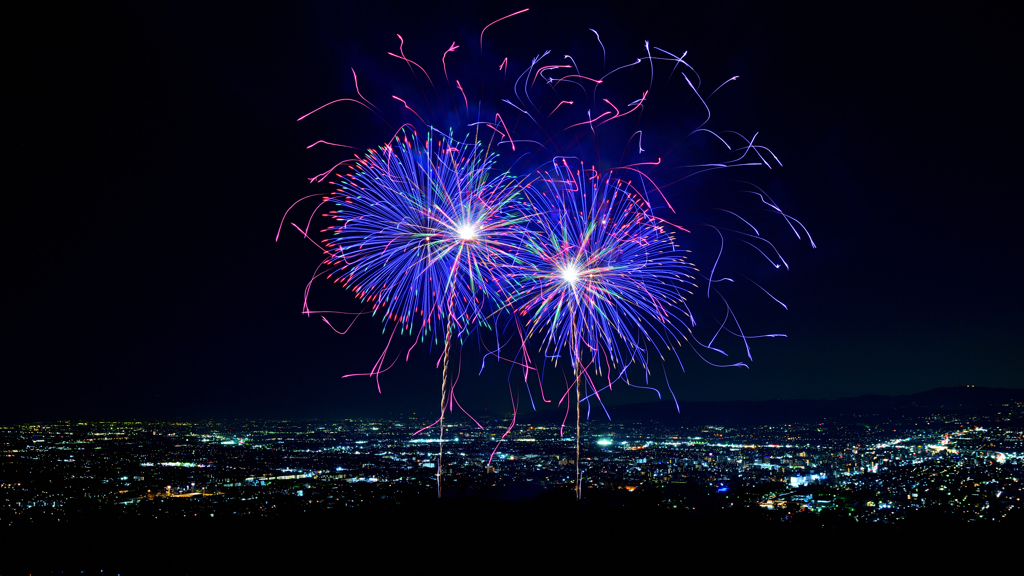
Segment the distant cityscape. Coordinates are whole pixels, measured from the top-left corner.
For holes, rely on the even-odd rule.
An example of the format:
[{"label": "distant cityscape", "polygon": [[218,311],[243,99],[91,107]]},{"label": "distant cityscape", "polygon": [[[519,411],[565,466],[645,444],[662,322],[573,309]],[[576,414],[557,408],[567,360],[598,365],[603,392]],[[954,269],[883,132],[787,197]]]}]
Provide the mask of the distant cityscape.
[{"label": "distant cityscape", "polygon": [[[920,517],[957,523],[1000,523],[1024,520],[1024,402],[1018,399],[1000,402],[980,416],[961,409],[911,415],[827,416],[808,422],[715,425],[634,418],[593,419],[583,424],[581,465],[584,503],[594,506],[658,509],[703,517],[732,514],[776,524],[900,524]],[[14,528],[100,519],[265,517],[276,518],[360,508],[397,509],[437,499],[438,429],[413,433],[431,423],[420,416],[324,421],[83,422],[27,423],[0,427],[0,527]],[[575,443],[573,423],[539,421],[517,424],[502,441],[507,425],[495,420],[482,428],[465,418],[451,418],[445,429],[442,484],[444,498],[517,502],[563,502],[574,498]]]}]

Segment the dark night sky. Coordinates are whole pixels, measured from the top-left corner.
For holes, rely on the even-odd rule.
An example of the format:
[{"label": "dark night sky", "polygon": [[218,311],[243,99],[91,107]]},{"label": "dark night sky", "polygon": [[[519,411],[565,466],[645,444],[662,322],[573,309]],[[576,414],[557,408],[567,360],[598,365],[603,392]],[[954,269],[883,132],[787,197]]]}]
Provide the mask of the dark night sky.
[{"label": "dark night sky", "polygon": [[[422,350],[381,379],[382,395],[371,379],[341,377],[371,367],[384,342],[378,320],[366,319],[346,336],[335,335],[318,319],[300,315],[304,287],[320,257],[294,230],[273,242],[280,216],[295,199],[317,191],[304,178],[330,166],[331,153],[305,150],[318,137],[341,142],[366,139],[365,126],[340,113],[297,124],[295,118],[331,99],[351,96],[350,66],[383,92],[396,80],[373,72],[402,33],[411,52],[416,44],[442,51],[452,39],[474,38],[489,21],[525,6],[532,11],[507,23],[531,55],[561,35],[585,41],[590,27],[628,47],[650,42],[690,53],[688,60],[708,79],[740,75],[724,105],[730,125],[762,136],[786,167],[750,177],[781,191],[777,200],[810,229],[819,248],[788,240],[780,244],[792,269],[770,286],[790,307],[787,313],[760,304],[746,308],[752,325],[788,334],[788,338],[754,341],[751,370],[710,369],[686,357],[687,374],[670,373],[679,400],[818,398],[910,393],[957,384],[1021,388],[1022,300],[1016,277],[1024,256],[1020,234],[1020,89],[1015,87],[1021,46],[1012,15],[976,8],[914,10],[859,4],[830,11],[727,2],[644,4],[630,12],[579,2],[556,9],[503,1],[409,6],[380,3],[260,3],[215,7],[189,2],[43,15],[25,21],[10,87],[18,104],[7,109],[14,149],[9,169],[4,285],[5,369],[0,419],[331,416],[436,409],[440,373],[431,365],[439,350]],[[480,378],[464,377],[458,392],[475,414],[502,413],[509,408],[508,368],[490,363]],[[341,288],[323,283],[313,291],[325,305],[353,306]],[[475,373],[480,360],[469,350],[463,371]]]}]

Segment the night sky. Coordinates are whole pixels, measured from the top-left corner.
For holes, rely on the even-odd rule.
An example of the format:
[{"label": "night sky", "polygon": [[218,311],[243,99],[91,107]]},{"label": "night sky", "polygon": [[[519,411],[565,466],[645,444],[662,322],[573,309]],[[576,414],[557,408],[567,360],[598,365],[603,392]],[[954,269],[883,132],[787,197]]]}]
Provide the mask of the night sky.
[{"label": "night sky", "polygon": [[[503,1],[420,5],[366,2],[250,3],[230,7],[184,2],[38,15],[23,22],[9,86],[16,103],[7,107],[9,143],[4,286],[5,371],[0,398],[0,420],[115,418],[327,417],[437,410],[440,371],[432,367],[441,349],[422,346],[380,380],[341,377],[371,368],[386,340],[379,318],[362,318],[348,335],[336,335],[318,318],[301,315],[304,288],[321,257],[317,249],[288,226],[275,244],[276,227],[288,206],[305,194],[331,192],[305,180],[344,157],[338,150],[305,148],[319,138],[369,147],[390,137],[349,109],[296,123],[295,119],[329,100],[353,96],[350,68],[355,67],[366,90],[385,95],[405,79],[382,72],[402,33],[408,54],[440,54],[452,40],[472,42],[487,23],[526,6],[532,10],[504,23],[526,55],[569,42],[587,43],[594,27],[624,62],[637,56],[644,40],[681,52],[710,85],[740,75],[714,110],[724,127],[754,133],[780,157],[785,168],[744,175],[776,192],[775,200],[810,229],[818,248],[785,236],[779,245],[792,269],[768,282],[788,311],[757,297],[737,301],[749,325],[789,337],[754,341],[751,369],[713,369],[684,354],[686,373],[670,368],[672,387],[680,401],[897,395],[956,385],[1021,388],[1023,298],[1018,277],[1024,256],[1018,221],[1022,213],[1019,64],[1022,45],[1012,15],[975,8],[913,10],[879,5],[813,11],[761,2],[639,3],[610,9],[589,1],[552,8]],[[467,345],[458,397],[474,415],[503,415],[509,408],[509,366],[490,362],[479,378],[480,355]],[[359,306],[340,286],[313,284],[318,306],[352,310]],[[656,400],[624,391],[610,403]],[[512,388],[528,411],[526,392],[513,374]]]}]

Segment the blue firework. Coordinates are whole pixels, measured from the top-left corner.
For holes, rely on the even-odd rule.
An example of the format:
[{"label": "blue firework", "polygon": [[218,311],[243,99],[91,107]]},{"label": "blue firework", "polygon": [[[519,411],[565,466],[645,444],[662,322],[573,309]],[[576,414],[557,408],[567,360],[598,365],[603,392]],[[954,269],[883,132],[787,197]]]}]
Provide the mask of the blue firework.
[{"label": "blue firework", "polygon": [[464,142],[431,131],[423,140],[411,129],[404,129],[387,144],[362,156],[348,173],[335,182],[337,189],[330,199],[336,208],[328,213],[337,223],[324,231],[332,235],[324,241],[327,257],[324,263],[335,268],[330,275],[391,322],[399,324],[403,332],[415,333],[422,339],[435,338],[450,326],[458,334],[489,323],[497,301],[501,299],[501,286],[491,271],[510,256],[519,220],[508,212],[519,192],[519,183],[507,173],[493,173],[494,155],[486,153],[484,145],[475,141]]},{"label": "blue firework", "polygon": [[676,243],[671,226],[653,215],[644,198],[627,183],[558,158],[550,170],[542,172],[525,193],[523,213],[531,215],[509,279],[511,308],[526,322],[528,336],[539,336],[545,356],[556,358],[566,351],[576,370],[582,362],[601,371],[603,366],[622,371],[634,362],[648,368],[648,355],[677,346],[684,335],[688,314],[684,300],[695,285],[695,269],[687,259],[687,252]]}]

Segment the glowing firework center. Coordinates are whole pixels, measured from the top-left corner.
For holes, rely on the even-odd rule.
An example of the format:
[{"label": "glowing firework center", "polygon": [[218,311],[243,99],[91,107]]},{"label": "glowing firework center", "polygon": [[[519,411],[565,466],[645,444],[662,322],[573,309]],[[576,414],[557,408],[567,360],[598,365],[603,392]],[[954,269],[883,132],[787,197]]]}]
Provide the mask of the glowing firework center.
[{"label": "glowing firework center", "polygon": [[570,262],[559,267],[559,274],[564,281],[574,287],[575,287],[580,278],[580,271],[578,265],[574,262]]},{"label": "glowing firework center", "polygon": [[478,234],[478,227],[476,224],[468,223],[464,223],[457,226],[456,233],[461,241],[468,242],[476,239]]}]

